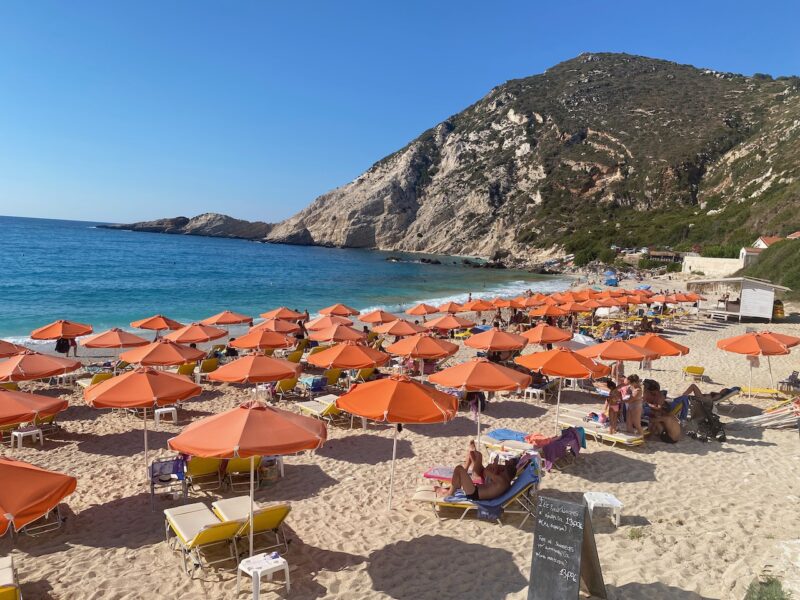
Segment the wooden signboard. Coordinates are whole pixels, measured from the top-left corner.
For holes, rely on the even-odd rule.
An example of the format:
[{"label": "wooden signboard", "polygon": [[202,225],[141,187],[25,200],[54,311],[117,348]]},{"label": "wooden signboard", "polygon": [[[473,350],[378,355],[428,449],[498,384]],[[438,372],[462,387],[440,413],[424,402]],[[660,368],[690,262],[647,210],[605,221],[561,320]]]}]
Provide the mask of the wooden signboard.
[{"label": "wooden signboard", "polygon": [[537,506],[537,511],[528,600],[566,600],[578,598],[580,590],[600,598],[607,598],[596,548],[590,515],[585,505],[555,499],[539,495]]}]

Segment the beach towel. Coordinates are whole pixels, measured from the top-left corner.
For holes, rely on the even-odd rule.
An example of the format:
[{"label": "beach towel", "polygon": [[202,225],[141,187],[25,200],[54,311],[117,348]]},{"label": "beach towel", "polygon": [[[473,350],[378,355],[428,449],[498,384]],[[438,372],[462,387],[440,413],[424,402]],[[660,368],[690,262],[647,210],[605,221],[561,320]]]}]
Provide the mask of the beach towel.
[{"label": "beach towel", "polygon": [[672,400],[670,404],[669,412],[672,413],[677,406],[681,405],[680,411],[678,415],[679,420],[684,421],[688,418],[688,414],[690,405],[690,400],[689,396],[680,396]]},{"label": "beach towel", "polygon": [[[542,457],[544,458],[545,470],[548,472],[557,461],[567,455],[569,449],[577,456],[581,448],[585,448],[585,434],[582,427],[580,434],[577,428],[571,427],[562,431],[562,435],[545,446],[541,451]],[[583,443],[581,442],[581,432],[583,434]]]},{"label": "beach towel", "polygon": [[486,435],[491,438],[500,441],[514,440],[515,441],[526,442],[526,433],[508,429],[501,428],[490,431]]}]

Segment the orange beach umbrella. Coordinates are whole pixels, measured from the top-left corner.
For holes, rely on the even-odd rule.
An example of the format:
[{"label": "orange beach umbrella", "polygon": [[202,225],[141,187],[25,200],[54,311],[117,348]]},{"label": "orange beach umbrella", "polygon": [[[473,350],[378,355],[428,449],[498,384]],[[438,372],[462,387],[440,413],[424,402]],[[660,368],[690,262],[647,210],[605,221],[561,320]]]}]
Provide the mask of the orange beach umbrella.
[{"label": "orange beach umbrella", "polygon": [[147,345],[151,342],[141,337],[118,328],[113,328],[109,330],[92,336],[81,341],[81,345],[90,348],[118,348],[137,347]]},{"label": "orange beach umbrella", "polygon": [[220,326],[224,326],[240,324],[248,324],[252,325],[253,318],[249,316],[233,312],[229,310],[225,310],[221,312],[205,319],[200,322],[203,325]]},{"label": "orange beach umbrella", "polygon": [[[454,418],[457,412],[458,400],[454,395],[447,394],[405,376],[394,376],[354,385],[349,391],[336,400],[336,407],[352,414],[376,421],[399,424],[423,424],[448,422]],[[396,452],[397,434],[402,429],[398,426],[394,428],[392,462],[389,491],[389,509],[391,509]]]},{"label": "orange beach umbrella", "polygon": [[451,301],[443,304],[438,307],[438,312],[454,313],[464,311],[463,307],[457,303]]},{"label": "orange beach umbrella", "polygon": [[398,320],[398,317],[392,314],[382,310],[376,310],[358,317],[359,321],[366,323],[375,323],[380,324],[392,322]]},{"label": "orange beach umbrella", "polygon": [[365,334],[354,329],[346,325],[340,324],[324,329],[313,331],[309,334],[309,339],[316,341],[327,342],[362,341],[366,338]]},{"label": "orange beach umbrella", "polygon": [[295,321],[303,318],[304,314],[290,309],[283,306],[263,313],[260,316],[265,319],[280,319],[290,321]]},{"label": "orange beach umbrella", "polygon": [[327,369],[338,368],[352,370],[379,366],[388,362],[390,358],[388,354],[367,346],[359,345],[354,342],[343,342],[315,354],[309,356],[307,362],[316,366]]},{"label": "orange beach umbrella", "polygon": [[435,329],[444,330],[462,329],[474,326],[474,322],[462,317],[458,317],[452,314],[448,314],[434,319],[433,319],[425,323],[425,328],[429,330]]},{"label": "orange beach umbrella", "polygon": [[68,401],[63,399],[0,388],[0,426],[31,422],[38,418],[50,417],[68,408]]},{"label": "orange beach umbrella", "polygon": [[[200,395],[203,389],[185,376],[145,367],[140,367],[132,371],[111,378],[90,386],[84,392],[84,398],[89,405],[95,408],[150,409],[150,410]],[[145,409],[143,421],[144,443],[144,459],[148,482],[149,480],[148,444],[147,427],[147,413]]]},{"label": "orange beach umbrella", "polygon": [[120,354],[120,359],[130,363],[146,366],[173,366],[200,359],[207,355],[203,351],[183,345],[177,343],[165,338],[161,338],[149,344]]},{"label": "orange beach umbrella", "polygon": [[690,349],[669,339],[663,337],[655,333],[648,333],[628,340],[630,344],[655,352],[660,356],[682,356],[688,354]]},{"label": "orange beach umbrella", "polygon": [[554,305],[545,304],[528,312],[531,317],[559,317],[566,316],[568,312]]},{"label": "orange beach umbrella", "polygon": [[[250,523],[253,520],[255,456],[269,456],[291,454],[305,450],[314,450],[322,446],[327,438],[327,429],[322,421],[269,406],[260,402],[247,402],[234,409],[200,419],[186,427],[179,435],[168,440],[168,446],[173,450],[194,456],[225,459],[238,458],[250,458]],[[249,527],[250,556],[253,555],[253,527]]]},{"label": "orange beach umbrella", "polygon": [[277,381],[292,378],[297,376],[299,365],[286,360],[260,355],[252,355],[242,357],[220,367],[208,375],[209,380],[232,383],[260,383]]},{"label": "orange beach umbrella", "polygon": [[241,336],[230,342],[230,346],[240,349],[257,349],[261,350],[265,349],[286,348],[294,346],[296,341],[280,333],[263,329],[254,329],[246,334]]},{"label": "orange beach umbrella", "polygon": [[184,325],[174,320],[159,314],[150,317],[135,321],[130,323],[131,327],[143,329],[159,331],[164,330],[176,330],[181,329]]},{"label": "orange beach umbrella", "polygon": [[438,308],[424,303],[420,303],[406,310],[405,313],[411,315],[416,316],[420,316],[437,313],[439,310]]},{"label": "orange beach umbrella", "polygon": [[395,321],[383,324],[375,327],[374,330],[377,333],[392,335],[399,337],[409,336],[421,333],[427,331],[423,327],[402,319],[396,319]]},{"label": "orange beach umbrella", "polygon": [[609,340],[609,341],[587,347],[577,351],[580,355],[598,360],[625,361],[633,361],[640,362],[647,359],[655,359],[659,357],[658,353],[654,351],[631,343],[623,340]]},{"label": "orange beach umbrella", "polygon": [[522,337],[526,338],[529,343],[542,345],[571,340],[573,333],[544,323],[539,323],[534,327],[522,333]]},{"label": "orange beach umbrella", "polygon": [[418,334],[418,335],[407,337],[386,347],[386,351],[394,355],[419,359],[424,359],[437,360],[451,356],[458,351],[459,345],[424,334]]},{"label": "orange beach umbrella", "polygon": [[0,363],[0,382],[15,382],[39,379],[62,375],[79,369],[82,365],[79,361],[38,353],[30,350],[26,350]]},{"label": "orange beach umbrella", "polygon": [[478,312],[491,310],[496,307],[491,303],[482,299],[475,299],[464,304],[462,308],[463,311],[473,311]]},{"label": "orange beach umbrella", "polygon": [[[774,380],[772,375],[770,357],[774,355],[785,355],[790,353],[789,348],[780,339],[785,337],[781,334],[774,334],[770,332],[752,332],[742,335],[717,341],[717,347],[725,351],[754,357],[761,356],[767,356],[771,387],[774,387]],[[752,377],[753,361],[750,360],[749,379],[750,396],[752,396]],[[796,339],[792,336],[784,336],[792,341]]]},{"label": "orange beach umbrella", "polygon": [[163,336],[167,339],[181,344],[198,343],[203,343],[227,336],[228,332],[222,329],[208,325],[204,325],[197,323],[193,323]]},{"label": "orange beach umbrella", "polygon": [[582,355],[565,348],[556,348],[552,350],[525,355],[515,358],[515,362],[528,369],[559,378],[555,427],[555,433],[559,432],[559,417],[561,392],[563,385],[563,378],[578,378],[599,377],[610,373],[610,368]]},{"label": "orange beach umbrella", "polygon": [[339,303],[319,310],[320,314],[329,316],[333,315],[338,316],[345,316],[343,317],[359,315],[360,311],[346,305]]},{"label": "orange beach umbrella", "polygon": [[492,328],[484,332],[472,336],[465,341],[465,345],[473,348],[490,351],[508,351],[519,350],[526,346],[528,341],[525,337]]},{"label": "orange beach umbrella", "polygon": [[92,333],[93,329],[90,325],[64,320],[59,320],[34,330],[30,336],[32,339],[43,340],[49,340],[63,338],[71,339]]},{"label": "orange beach umbrella", "polygon": [[56,507],[66,497],[76,490],[77,482],[75,477],[52,471],[45,470],[25,462],[0,458],[0,480],[3,484],[0,488],[0,536],[4,535],[12,526],[14,531],[18,531],[30,523],[40,518]]},{"label": "orange beach umbrella", "polygon": [[269,319],[255,326],[251,327],[250,331],[270,331],[280,333],[297,333],[302,329],[297,323],[286,320],[276,319]]},{"label": "orange beach umbrella", "polygon": [[27,350],[27,348],[23,346],[12,343],[5,340],[0,340],[0,358],[6,358]]},{"label": "orange beach umbrella", "polygon": [[309,321],[306,325],[306,329],[309,331],[313,331],[325,329],[338,325],[353,326],[353,321],[345,317],[333,315],[331,316],[323,316]]},{"label": "orange beach umbrella", "polygon": [[[531,382],[531,376],[489,361],[484,358],[476,358],[432,374],[429,378],[430,382],[447,387],[459,389],[466,391],[519,391],[526,388]],[[477,414],[477,438],[479,444],[481,435],[480,426],[480,403],[478,403]]]},{"label": "orange beach umbrella", "polygon": [[491,302],[492,306],[496,308],[508,308],[512,307],[512,301],[504,298],[496,297]]}]

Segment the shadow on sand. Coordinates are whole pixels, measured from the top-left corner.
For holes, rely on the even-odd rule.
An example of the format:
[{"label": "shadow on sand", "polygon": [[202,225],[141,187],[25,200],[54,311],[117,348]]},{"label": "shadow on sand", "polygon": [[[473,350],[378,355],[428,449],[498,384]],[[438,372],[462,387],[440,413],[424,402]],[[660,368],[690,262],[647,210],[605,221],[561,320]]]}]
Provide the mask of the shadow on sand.
[{"label": "shadow on sand", "polygon": [[639,600],[643,598],[647,598],[653,600],[713,600],[709,597],[703,596],[695,592],[683,590],[676,587],[656,582],[657,583],[629,583],[621,586],[605,585],[609,600]]},{"label": "shadow on sand", "polygon": [[[393,441],[391,433],[382,436],[371,434],[352,435],[327,441],[323,447],[316,452],[317,456],[358,464],[372,464],[391,461]],[[403,438],[403,434],[399,433],[397,441],[397,459],[410,458],[415,456],[410,442]]]},{"label": "shadow on sand", "polygon": [[[472,544],[444,536],[424,535],[408,541],[401,541],[388,545],[370,554],[367,571],[372,579],[373,589],[397,600],[417,600],[430,597],[475,598],[481,597],[479,590],[486,588],[486,579],[480,565],[491,565],[493,597],[501,598],[524,589],[528,583],[527,578],[521,574],[510,552],[481,544]],[[454,559],[465,565],[476,565],[475,569],[452,569]],[[440,593],[432,595],[433,590],[439,590]]]}]

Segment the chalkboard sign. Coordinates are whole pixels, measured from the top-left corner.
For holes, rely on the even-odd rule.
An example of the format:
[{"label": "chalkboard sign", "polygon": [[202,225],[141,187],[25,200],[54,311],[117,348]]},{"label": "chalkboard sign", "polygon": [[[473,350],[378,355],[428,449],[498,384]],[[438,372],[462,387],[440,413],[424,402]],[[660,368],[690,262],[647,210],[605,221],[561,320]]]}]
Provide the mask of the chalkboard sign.
[{"label": "chalkboard sign", "polygon": [[590,515],[586,506],[539,495],[538,501],[528,600],[578,599],[579,589],[601,598],[606,598],[606,593],[596,549]]}]

